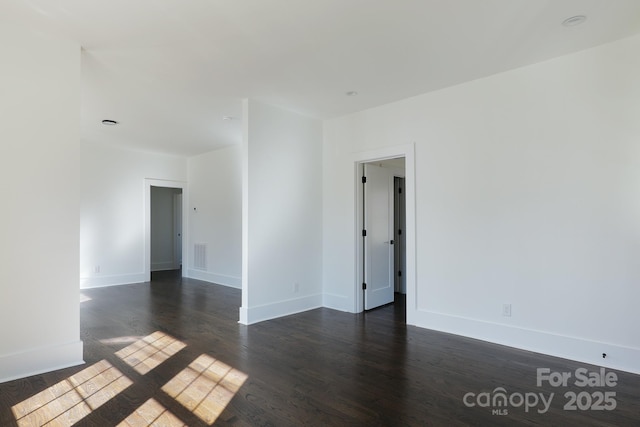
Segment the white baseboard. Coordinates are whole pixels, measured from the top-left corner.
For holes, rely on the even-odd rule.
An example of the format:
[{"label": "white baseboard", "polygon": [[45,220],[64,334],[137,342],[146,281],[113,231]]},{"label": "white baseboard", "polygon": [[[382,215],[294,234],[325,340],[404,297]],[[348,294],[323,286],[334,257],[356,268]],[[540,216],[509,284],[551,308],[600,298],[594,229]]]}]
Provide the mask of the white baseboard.
[{"label": "white baseboard", "polygon": [[158,271],[174,270],[177,269],[173,261],[169,261],[167,262],[161,262],[151,263],[150,270],[151,272]]},{"label": "white baseboard", "polygon": [[75,341],[75,342],[30,350],[18,353],[0,356],[0,383],[14,380],[83,364],[83,341]]},{"label": "white baseboard", "polygon": [[240,318],[239,323],[249,325],[276,318],[294,314],[322,307],[322,293],[308,296],[255,307],[240,307]]},{"label": "white baseboard", "polygon": [[333,294],[325,293],[322,300],[324,307],[340,311],[354,313],[353,304],[349,298],[343,295],[337,295]]},{"label": "white baseboard", "polygon": [[241,277],[223,275],[194,269],[188,269],[186,277],[226,286],[238,289],[241,289]]},{"label": "white baseboard", "polygon": [[142,283],[146,281],[144,273],[139,273],[135,274],[102,276],[85,277],[80,279],[80,289],[98,288],[110,286],[131,284],[136,283]]},{"label": "white baseboard", "polygon": [[[407,310],[407,324],[485,341],[585,363],[628,372],[640,375],[640,348],[634,348],[561,335],[500,324],[421,310],[411,311]],[[607,358],[601,357],[604,352]]]}]

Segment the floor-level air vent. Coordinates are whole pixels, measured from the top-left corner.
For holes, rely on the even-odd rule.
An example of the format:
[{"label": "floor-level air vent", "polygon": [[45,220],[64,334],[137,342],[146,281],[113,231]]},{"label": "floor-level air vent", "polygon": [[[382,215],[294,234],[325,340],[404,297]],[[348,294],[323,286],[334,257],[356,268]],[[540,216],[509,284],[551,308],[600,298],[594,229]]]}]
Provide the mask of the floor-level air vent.
[{"label": "floor-level air vent", "polygon": [[202,243],[195,243],[194,246],[194,269],[205,270],[207,269],[207,259],[206,255],[207,251],[207,245]]}]

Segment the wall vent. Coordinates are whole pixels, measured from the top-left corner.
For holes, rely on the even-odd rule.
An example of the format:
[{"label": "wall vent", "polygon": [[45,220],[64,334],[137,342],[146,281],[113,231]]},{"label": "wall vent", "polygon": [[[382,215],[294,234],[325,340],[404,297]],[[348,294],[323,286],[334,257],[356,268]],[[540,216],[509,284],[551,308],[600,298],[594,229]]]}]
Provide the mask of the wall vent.
[{"label": "wall vent", "polygon": [[207,245],[203,243],[195,243],[194,246],[194,269],[203,270],[207,271]]}]

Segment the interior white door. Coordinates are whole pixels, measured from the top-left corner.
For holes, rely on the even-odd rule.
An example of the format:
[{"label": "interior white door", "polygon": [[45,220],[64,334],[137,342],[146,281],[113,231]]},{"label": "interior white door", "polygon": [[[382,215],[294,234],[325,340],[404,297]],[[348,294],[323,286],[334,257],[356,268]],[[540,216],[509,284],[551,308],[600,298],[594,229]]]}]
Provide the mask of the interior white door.
[{"label": "interior white door", "polygon": [[365,309],[370,309],[393,302],[394,298],[393,231],[393,176],[390,170],[376,165],[364,164],[364,170],[366,181],[364,188],[364,225],[366,232],[365,243]]}]

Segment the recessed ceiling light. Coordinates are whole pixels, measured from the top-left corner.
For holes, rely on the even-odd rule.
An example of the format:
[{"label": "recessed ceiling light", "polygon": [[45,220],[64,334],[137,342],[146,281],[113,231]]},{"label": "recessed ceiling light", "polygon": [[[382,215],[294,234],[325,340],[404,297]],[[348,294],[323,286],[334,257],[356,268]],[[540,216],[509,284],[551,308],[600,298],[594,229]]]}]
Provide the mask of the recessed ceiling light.
[{"label": "recessed ceiling light", "polygon": [[231,116],[223,116],[222,119],[224,121],[229,121],[233,120],[233,117]]},{"label": "recessed ceiling light", "polygon": [[357,96],[358,94],[358,92],[354,91],[349,91],[344,94],[347,96],[351,96],[349,97]]},{"label": "recessed ceiling light", "polygon": [[585,22],[587,18],[585,15],[577,15],[568,18],[563,21],[562,24],[563,26],[570,27],[579,25]]},{"label": "recessed ceiling light", "polygon": [[105,125],[111,126],[119,124],[118,123],[118,122],[114,120],[108,119],[104,119],[106,120],[102,120],[102,124]]}]

